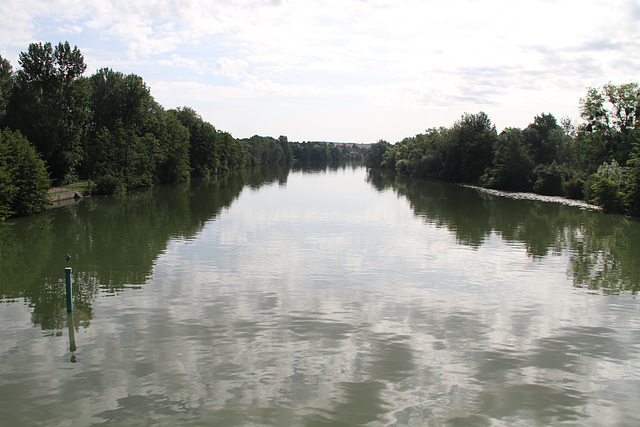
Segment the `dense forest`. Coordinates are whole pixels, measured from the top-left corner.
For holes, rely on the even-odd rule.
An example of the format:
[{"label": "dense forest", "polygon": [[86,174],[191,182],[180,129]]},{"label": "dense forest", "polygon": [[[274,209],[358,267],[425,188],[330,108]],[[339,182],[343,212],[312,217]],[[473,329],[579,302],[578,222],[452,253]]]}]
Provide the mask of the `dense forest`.
[{"label": "dense forest", "polygon": [[610,83],[600,88],[591,88],[580,102],[580,112],[584,123],[576,126],[566,119],[559,123],[552,114],[539,114],[525,129],[507,128],[498,133],[486,113],[465,114],[449,128],[428,129],[425,133],[407,138],[393,145],[385,141],[379,141],[366,155],[367,167],[382,168],[417,177],[432,178],[458,183],[464,183],[502,190],[529,192],[586,200],[602,207],[605,212],[623,213],[635,217],[640,217],[640,88],[637,83],[614,85]]},{"label": "dense forest", "polygon": [[0,56],[0,218],[33,213],[44,209],[49,203],[47,191],[50,186],[67,184],[88,179],[94,193],[112,194],[161,183],[185,182],[192,177],[205,177],[237,170],[250,166],[287,163],[292,159],[292,150],[285,135],[277,139],[257,136],[244,140],[235,139],[229,133],[218,130],[189,107],[166,110],[151,97],[150,90],[141,77],[104,68],[89,77],[82,76],[86,68],[82,52],[67,42],[54,46],[50,43],[33,43],[19,55],[20,69],[14,72],[10,62]]}]

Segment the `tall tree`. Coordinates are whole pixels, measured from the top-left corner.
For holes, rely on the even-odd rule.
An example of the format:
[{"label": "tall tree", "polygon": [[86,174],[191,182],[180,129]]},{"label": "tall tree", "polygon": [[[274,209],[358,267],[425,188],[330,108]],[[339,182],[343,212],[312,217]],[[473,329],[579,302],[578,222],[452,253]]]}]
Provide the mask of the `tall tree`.
[{"label": "tall tree", "polygon": [[533,174],[534,164],[523,142],[523,134],[522,130],[514,128],[507,128],[501,132],[498,139],[493,166],[487,175],[483,176],[482,185],[503,190],[516,191],[531,191]]},{"label": "tall tree", "polygon": [[[89,78],[91,89],[91,107],[94,114],[90,128],[90,133],[85,150],[86,154],[84,172],[89,177],[108,181],[104,188],[131,188],[152,185],[157,176],[159,163],[168,158],[169,149],[159,138],[170,138],[163,123],[165,112],[159,104],[154,100],[142,78],[133,74],[126,75],[104,67]],[[184,177],[183,170],[174,176]]]},{"label": "tall tree", "polygon": [[554,160],[559,161],[563,150],[565,133],[563,128],[557,122],[556,118],[551,114],[543,113],[535,117],[533,123],[529,124],[524,130],[524,141],[535,164],[550,165]]},{"label": "tall tree", "polygon": [[594,134],[604,142],[607,155],[606,161],[616,160],[619,164],[624,165],[630,159],[634,144],[638,138],[637,133],[640,122],[640,86],[636,83],[617,85],[610,83],[600,88],[589,88],[586,97],[580,100],[580,107],[581,115],[586,123],[581,130],[583,133]]},{"label": "tall tree", "polygon": [[278,139],[278,141],[283,152],[283,158],[286,162],[290,162],[293,156],[292,152],[287,136],[281,135]]},{"label": "tall tree", "polygon": [[3,118],[5,116],[9,98],[14,82],[14,76],[11,64],[8,60],[0,56],[0,126],[2,126]]},{"label": "tall tree", "polygon": [[466,114],[454,124],[447,136],[447,140],[444,147],[444,168],[443,173],[445,178],[455,182],[462,182],[473,183],[477,182],[487,168],[491,166],[494,158],[494,148],[497,138],[497,131],[486,113],[481,112],[477,114]]},{"label": "tall tree", "polygon": [[48,164],[52,178],[58,183],[73,181],[76,177],[76,169],[82,158],[81,145],[89,116],[87,86],[85,82],[78,79],[86,69],[83,56],[77,47],[71,48],[68,42],[57,44],[55,48],[49,43],[31,43],[27,52],[22,52],[19,56],[20,69],[17,73],[14,89],[8,103],[5,121],[9,127],[21,131],[36,147]]},{"label": "tall tree", "polygon": [[377,168],[381,167],[384,157],[383,157],[385,153],[390,146],[389,142],[382,140],[380,140],[370,148],[367,152],[365,156],[365,163],[368,168]]},{"label": "tall tree", "polygon": [[189,152],[190,166],[195,176],[203,177],[207,177],[218,172],[220,165],[220,161],[217,151],[217,132],[214,126],[209,123],[204,121],[196,111],[189,107],[182,107],[174,110],[169,110],[176,118],[189,132]]}]

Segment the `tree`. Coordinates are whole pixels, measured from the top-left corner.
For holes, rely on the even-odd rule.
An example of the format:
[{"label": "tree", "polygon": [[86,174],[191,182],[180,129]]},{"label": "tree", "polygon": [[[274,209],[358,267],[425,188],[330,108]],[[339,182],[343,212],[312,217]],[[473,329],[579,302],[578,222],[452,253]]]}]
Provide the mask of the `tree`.
[{"label": "tree", "polygon": [[486,168],[491,166],[494,158],[494,148],[497,138],[497,132],[486,113],[482,112],[476,114],[465,113],[460,120],[456,122],[448,133],[443,147],[444,151],[443,162],[443,177],[454,182],[461,182],[476,183],[483,174]]},{"label": "tree", "polygon": [[[94,114],[92,119],[85,151],[84,174],[100,184],[98,180],[105,180],[108,184],[104,188],[114,188],[118,190],[148,186],[159,180],[160,169],[165,174],[162,179],[169,177],[176,179],[185,179],[185,170],[179,165],[187,159],[182,159],[185,150],[179,146],[186,143],[186,139],[180,139],[186,135],[166,122],[166,112],[152,97],[148,88],[140,76],[132,74],[126,75],[104,67],[89,78],[91,89],[91,107]],[[162,162],[173,162],[177,170],[169,171],[170,166]],[[176,143],[179,147],[169,147],[169,143]]]},{"label": "tree", "polygon": [[293,155],[292,152],[287,136],[281,135],[278,139],[278,141],[282,150],[283,154],[283,160],[287,163],[291,161]]},{"label": "tree", "polygon": [[640,124],[640,86],[636,83],[617,85],[610,83],[599,89],[595,88],[589,88],[586,98],[580,100],[581,117],[587,122],[581,130],[587,133],[599,135],[604,142],[609,161],[615,159],[619,164],[624,165],[630,159],[633,148],[633,144],[637,142],[637,136],[635,132]]},{"label": "tree", "polygon": [[50,185],[50,181],[44,161],[40,158],[35,148],[19,131],[0,130],[0,219],[4,219],[10,216],[22,216],[42,211],[51,203],[47,193]]},{"label": "tree", "polygon": [[623,194],[620,187],[623,183],[624,171],[614,159],[611,164],[604,162],[598,169],[597,173],[590,176],[587,182],[588,188],[587,196],[590,201],[603,208],[606,213],[622,213],[624,209],[623,204]]},{"label": "tree", "polygon": [[551,196],[564,196],[564,188],[563,184],[566,176],[564,168],[559,165],[554,161],[549,165],[538,164],[534,170],[535,180],[533,189],[534,193]]},{"label": "tree", "polygon": [[247,154],[244,145],[227,133],[219,131],[211,124],[203,120],[201,116],[189,107],[183,107],[170,111],[189,132],[189,148],[190,166],[196,176],[208,177],[212,174],[223,173],[242,168],[245,164]]},{"label": "tree", "polygon": [[142,78],[134,74],[125,75],[107,68],[102,68],[89,78],[91,85],[91,107],[94,114],[91,128],[92,132],[99,132],[103,126],[112,131],[118,121],[123,128],[132,130],[139,135],[152,131],[158,114],[162,107],[157,104],[151,95],[149,89]]},{"label": "tree", "polygon": [[189,153],[189,132],[177,119],[173,114],[167,113],[163,113],[158,123],[158,128],[155,133],[158,137],[159,146],[159,150],[157,154],[157,171],[155,175],[156,180],[161,183],[178,182],[187,182],[190,178]]},{"label": "tree", "polygon": [[12,68],[11,63],[0,55],[0,125],[2,122],[3,118],[6,113],[7,106],[11,91],[13,87],[14,81],[14,76]]},{"label": "tree", "polygon": [[565,134],[564,130],[558,123],[553,115],[543,113],[534,118],[534,122],[529,125],[524,131],[524,141],[535,164],[541,164],[548,165],[554,161],[560,161],[560,156],[563,151]]},{"label": "tree", "polygon": [[370,148],[365,155],[365,163],[368,168],[377,168],[381,167],[384,159],[384,155],[386,151],[390,148],[391,144],[384,140],[380,140]]},{"label": "tree", "polygon": [[86,68],[83,56],[77,47],[71,48],[68,42],[57,44],[55,48],[49,43],[31,43],[27,52],[22,52],[19,56],[20,69],[17,73],[14,86],[8,102],[5,122],[12,129],[19,130],[33,143],[49,166],[52,177],[58,184],[75,180],[77,167],[82,159],[82,141],[89,116],[87,86],[84,81],[78,80]]},{"label": "tree", "polygon": [[482,185],[492,188],[513,191],[531,191],[532,187],[532,180],[534,164],[522,141],[523,137],[523,133],[520,129],[512,128],[506,128],[499,136],[496,148],[496,152],[493,165],[490,170],[481,180]]},{"label": "tree", "polygon": [[627,162],[627,166],[624,171],[625,175],[623,181],[623,201],[626,207],[628,214],[637,218],[640,218],[640,145],[636,144],[630,160]]}]

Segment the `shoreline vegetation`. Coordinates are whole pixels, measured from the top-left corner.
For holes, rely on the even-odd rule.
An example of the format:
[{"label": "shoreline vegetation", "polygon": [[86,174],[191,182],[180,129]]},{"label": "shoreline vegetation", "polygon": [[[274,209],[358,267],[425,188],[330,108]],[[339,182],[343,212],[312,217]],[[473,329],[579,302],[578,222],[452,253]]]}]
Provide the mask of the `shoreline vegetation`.
[{"label": "shoreline vegetation", "polygon": [[640,217],[640,86],[636,83],[617,85],[609,83],[600,88],[589,89],[586,97],[580,100],[580,111],[584,123],[577,125],[567,118],[558,122],[552,114],[541,113],[525,129],[506,128],[499,134],[486,113],[465,114],[449,128],[444,127],[428,129],[423,133],[392,144],[381,139],[366,154],[365,162],[369,168],[378,168],[418,178],[436,179],[451,183],[471,185],[484,189],[517,193],[533,193],[546,197],[562,197],[572,200],[580,200],[599,207],[604,213],[614,213],[636,218]]},{"label": "shoreline vegetation", "polygon": [[[392,144],[383,140],[373,144],[317,142],[290,142],[284,134],[277,138],[255,135],[251,138],[237,139],[227,132],[217,129],[188,106],[166,109],[155,101],[142,77],[102,68],[87,78],[83,54],[67,42],[57,44],[32,42],[19,56],[19,69],[15,72],[9,62],[0,56],[0,220],[37,213],[51,205],[51,199],[84,196],[68,187],[74,183],[86,182],[90,194],[123,194],[130,190],[159,184],[187,182],[192,178],[209,177],[266,165],[285,165],[294,160],[333,162],[345,160],[364,160],[367,168],[380,168],[419,178],[427,178],[497,190],[579,200],[598,206],[605,212],[640,217],[640,86],[636,83],[589,88],[580,103],[582,124],[577,125],[567,118],[558,122],[552,114],[541,113],[525,129],[507,128],[499,133],[485,112],[465,114],[449,128],[434,128]],[[66,186],[67,190],[51,191],[52,187]]]},{"label": "shoreline vegetation", "polygon": [[0,220],[41,212],[51,205],[51,198],[73,197],[64,189],[59,197],[51,188],[68,186],[79,181],[87,181],[91,194],[123,194],[130,190],[166,183],[184,183],[192,178],[205,178],[265,165],[285,165],[294,159],[332,161],[363,159],[364,148],[353,144],[316,143],[312,142],[290,143],[285,135],[277,138],[258,136],[238,140],[227,132],[217,129],[189,107],[166,109],[151,96],[149,88],[141,77],[104,68],[89,77],[83,75],[86,69],[83,56],[79,49],[66,42],[54,46],[50,43],[31,43],[26,51],[19,55],[20,68],[15,72],[9,62],[0,56]]}]

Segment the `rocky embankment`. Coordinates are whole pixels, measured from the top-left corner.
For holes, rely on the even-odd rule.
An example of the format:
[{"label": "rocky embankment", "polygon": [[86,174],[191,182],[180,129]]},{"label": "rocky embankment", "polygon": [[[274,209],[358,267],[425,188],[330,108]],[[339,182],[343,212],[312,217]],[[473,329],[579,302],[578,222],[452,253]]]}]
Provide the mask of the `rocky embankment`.
[{"label": "rocky embankment", "polygon": [[496,196],[520,200],[529,200],[553,203],[559,203],[591,210],[601,210],[600,207],[586,202],[582,200],[569,199],[564,197],[556,196],[548,196],[532,193],[503,191],[485,188],[477,186],[467,185],[461,185],[464,187],[470,188]]}]

